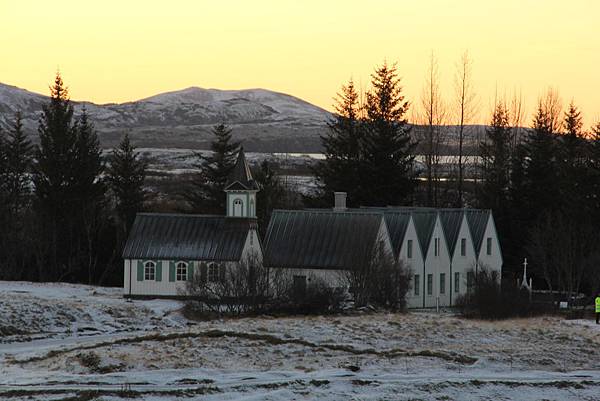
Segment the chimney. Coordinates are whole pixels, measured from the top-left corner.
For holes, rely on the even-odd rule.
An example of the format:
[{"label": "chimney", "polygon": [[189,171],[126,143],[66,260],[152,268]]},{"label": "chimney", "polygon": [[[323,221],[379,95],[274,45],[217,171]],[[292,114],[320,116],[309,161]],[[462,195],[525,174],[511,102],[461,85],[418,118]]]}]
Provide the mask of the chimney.
[{"label": "chimney", "polygon": [[338,212],[341,211],[345,211],[346,209],[346,203],[347,193],[345,192],[334,192],[334,200],[335,200],[334,204],[334,208],[333,210]]}]

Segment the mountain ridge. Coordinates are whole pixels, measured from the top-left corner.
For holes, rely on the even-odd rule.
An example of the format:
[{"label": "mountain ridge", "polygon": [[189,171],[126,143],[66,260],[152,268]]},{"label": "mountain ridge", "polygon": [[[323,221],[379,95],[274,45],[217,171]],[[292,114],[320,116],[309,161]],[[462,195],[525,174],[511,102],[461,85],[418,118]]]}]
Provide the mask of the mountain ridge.
[{"label": "mountain ridge", "polygon": [[[77,115],[84,105],[97,130],[103,147],[114,147],[124,133],[128,131],[135,145],[145,147],[207,149],[211,140],[211,130],[214,125],[223,122],[232,127],[234,139],[243,141],[246,148],[251,151],[318,151],[320,147],[320,137],[326,129],[326,121],[332,116],[328,111],[292,95],[261,88],[226,90],[193,86],[182,89],[160,93],[141,99],[119,103],[98,104],[90,101],[72,100]],[[8,128],[17,110],[22,112],[25,131],[35,140],[38,119],[43,105],[49,100],[47,96],[0,82],[0,128]]]}]

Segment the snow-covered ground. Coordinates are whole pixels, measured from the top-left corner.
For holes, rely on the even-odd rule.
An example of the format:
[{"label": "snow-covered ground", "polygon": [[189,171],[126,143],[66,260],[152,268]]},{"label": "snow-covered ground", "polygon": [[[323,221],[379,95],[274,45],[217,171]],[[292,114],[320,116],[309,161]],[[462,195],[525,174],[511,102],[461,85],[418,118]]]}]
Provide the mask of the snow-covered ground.
[{"label": "snow-covered ground", "polygon": [[600,400],[600,329],[592,322],[580,320],[568,321],[550,317],[492,322],[464,320],[449,314],[418,312],[403,314],[380,313],[345,316],[228,319],[204,322],[189,322],[181,314],[179,301],[124,301],[119,290],[62,284],[0,283],[0,400],[31,399],[122,400],[134,397],[146,400],[198,399],[217,400],[302,400],[306,399],[341,400]]}]

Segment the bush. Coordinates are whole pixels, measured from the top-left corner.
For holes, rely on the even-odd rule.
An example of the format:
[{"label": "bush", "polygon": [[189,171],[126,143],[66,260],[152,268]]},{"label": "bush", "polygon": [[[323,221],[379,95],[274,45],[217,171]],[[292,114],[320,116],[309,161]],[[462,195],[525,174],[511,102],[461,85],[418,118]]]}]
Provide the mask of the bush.
[{"label": "bush", "polygon": [[472,269],[469,273],[474,274],[475,280],[472,290],[465,295],[459,297],[456,303],[461,313],[464,317],[487,319],[491,320],[530,316],[535,312],[529,300],[529,295],[527,291],[521,290],[511,283],[506,282],[501,285],[501,281],[499,272],[483,267],[475,273]]}]

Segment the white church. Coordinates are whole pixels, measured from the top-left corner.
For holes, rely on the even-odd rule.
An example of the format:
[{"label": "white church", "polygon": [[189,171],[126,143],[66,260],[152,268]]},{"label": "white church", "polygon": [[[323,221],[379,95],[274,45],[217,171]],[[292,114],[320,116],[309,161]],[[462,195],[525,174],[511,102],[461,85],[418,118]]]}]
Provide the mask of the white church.
[{"label": "white church", "polygon": [[224,216],[202,215],[141,213],[136,218],[124,250],[124,296],[129,297],[176,297],[184,294],[186,281],[198,273],[204,281],[215,282],[221,279],[224,269],[235,268],[236,264],[251,256],[274,269],[284,269],[293,277],[294,285],[306,286],[317,276],[334,286],[341,286],[343,274],[370,255],[375,246],[379,246],[412,271],[411,289],[407,295],[408,308],[431,308],[455,305],[456,298],[468,292],[475,279],[468,272],[483,268],[501,272],[503,260],[493,216],[490,210],[396,207],[351,209],[346,207],[346,193],[335,193],[335,205],[332,209],[274,210],[263,242],[258,235],[256,217],[256,196],[258,189],[242,150],[225,189],[227,210]]}]

